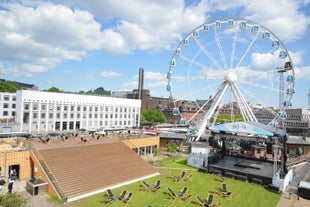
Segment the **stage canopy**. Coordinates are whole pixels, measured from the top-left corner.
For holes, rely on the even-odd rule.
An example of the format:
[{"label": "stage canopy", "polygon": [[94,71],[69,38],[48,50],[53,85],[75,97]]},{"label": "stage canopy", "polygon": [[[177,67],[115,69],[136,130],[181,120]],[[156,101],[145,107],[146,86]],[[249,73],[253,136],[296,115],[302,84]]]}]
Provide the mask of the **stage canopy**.
[{"label": "stage canopy", "polygon": [[274,136],[274,135],[276,131],[273,130],[272,127],[255,122],[232,122],[234,123],[229,123],[225,124],[217,125],[210,127],[209,128],[209,129],[214,130],[228,132],[237,133],[250,134],[259,135],[270,136]]}]

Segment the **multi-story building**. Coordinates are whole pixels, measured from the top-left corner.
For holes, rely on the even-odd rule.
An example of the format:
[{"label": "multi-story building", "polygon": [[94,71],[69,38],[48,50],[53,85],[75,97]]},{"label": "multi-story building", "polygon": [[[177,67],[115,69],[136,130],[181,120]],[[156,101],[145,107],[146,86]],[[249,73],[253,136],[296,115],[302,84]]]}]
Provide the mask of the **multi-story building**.
[{"label": "multi-story building", "polygon": [[[291,135],[304,136],[310,136],[310,110],[298,108],[299,109],[287,109],[286,111],[287,117],[284,121],[284,126],[287,133]],[[274,115],[272,114],[267,110],[261,110],[257,112],[256,111],[255,115],[258,121],[262,123],[267,124],[274,118]],[[277,110],[274,111],[278,112]]]},{"label": "multi-story building", "polygon": [[14,121],[16,113],[16,94],[14,93],[0,93],[0,121],[1,123],[5,123],[7,124],[13,121]]},{"label": "multi-story building", "polygon": [[13,114],[14,123],[10,123],[10,126],[17,125],[18,129],[13,131],[26,132],[43,132],[69,130],[88,129],[119,127],[125,128],[139,125],[140,115],[141,101],[139,100],[115,98],[99,96],[58,93],[21,90],[11,94],[5,93],[1,93],[1,105],[9,108],[6,110],[2,109],[0,116],[0,120],[8,116],[3,116],[3,114]]}]

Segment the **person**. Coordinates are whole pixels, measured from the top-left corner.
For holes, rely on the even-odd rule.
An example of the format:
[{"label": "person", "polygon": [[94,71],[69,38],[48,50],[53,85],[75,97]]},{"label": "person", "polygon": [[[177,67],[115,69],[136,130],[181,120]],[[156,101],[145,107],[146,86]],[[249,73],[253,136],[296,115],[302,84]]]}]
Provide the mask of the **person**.
[{"label": "person", "polygon": [[0,179],[0,190],[2,193],[3,187],[4,186],[6,182],[3,176],[1,176]]},{"label": "person", "polygon": [[10,174],[10,178],[13,180],[16,180],[17,178],[17,173],[15,169],[12,169]]},{"label": "person", "polygon": [[8,191],[10,193],[12,193],[13,189],[14,180],[10,178],[9,177]]}]

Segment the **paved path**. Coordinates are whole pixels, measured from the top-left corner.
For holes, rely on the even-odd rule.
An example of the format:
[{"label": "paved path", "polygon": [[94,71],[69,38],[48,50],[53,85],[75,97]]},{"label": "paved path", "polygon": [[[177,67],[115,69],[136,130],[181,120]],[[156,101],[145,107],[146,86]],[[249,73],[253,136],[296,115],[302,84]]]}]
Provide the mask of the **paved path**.
[{"label": "paved path", "polygon": [[[300,197],[298,199],[297,194],[297,186],[299,181],[305,181],[310,182],[310,160],[308,160],[308,162],[304,164],[297,166],[293,169],[293,174],[294,174],[292,182],[289,184],[278,203],[276,207],[310,207],[310,200],[304,199]],[[290,195],[291,192],[291,197]]]}]

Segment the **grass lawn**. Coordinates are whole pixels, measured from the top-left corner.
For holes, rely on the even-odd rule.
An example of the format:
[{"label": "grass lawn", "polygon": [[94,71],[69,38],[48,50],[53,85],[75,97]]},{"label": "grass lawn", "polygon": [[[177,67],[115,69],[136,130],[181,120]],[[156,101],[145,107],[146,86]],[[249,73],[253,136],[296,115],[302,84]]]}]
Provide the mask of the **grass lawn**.
[{"label": "grass lawn", "polygon": [[[221,187],[221,182],[218,180],[216,175],[198,172],[197,169],[190,167],[186,165],[186,158],[169,158],[162,161],[158,169],[161,174],[158,176],[147,179],[145,181],[154,186],[157,180],[161,180],[161,188],[156,192],[143,192],[142,189],[141,182],[138,182],[117,188],[112,190],[115,195],[119,196],[123,190],[134,193],[129,204],[118,200],[106,204],[106,192],[95,195],[90,197],[81,204],[77,205],[79,207],[100,207],[104,206],[115,207],[129,206],[140,207],[146,207],[150,204],[154,207],[162,207],[167,204],[170,207],[190,207],[199,206],[196,199],[197,195],[206,200],[209,193]],[[225,183],[227,184],[228,190],[232,192],[231,198],[227,199],[215,194],[214,201],[216,202],[220,202],[221,206],[230,207],[267,207],[275,207],[281,196],[280,194],[276,194],[268,191],[262,186],[227,178],[225,178]],[[176,194],[185,186],[189,188],[187,194],[191,195],[187,202],[180,198],[173,200],[170,199],[167,189],[168,185]],[[187,175],[192,175],[192,181],[185,181],[175,182],[172,178],[171,174],[178,175],[183,171],[185,171]]]}]

